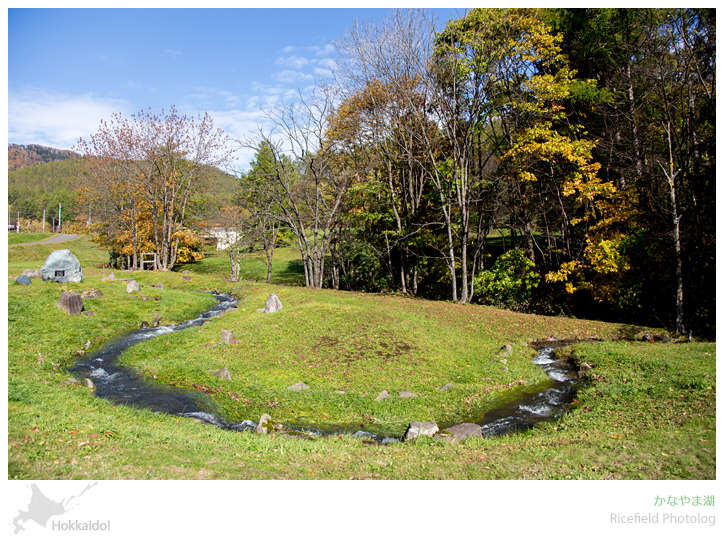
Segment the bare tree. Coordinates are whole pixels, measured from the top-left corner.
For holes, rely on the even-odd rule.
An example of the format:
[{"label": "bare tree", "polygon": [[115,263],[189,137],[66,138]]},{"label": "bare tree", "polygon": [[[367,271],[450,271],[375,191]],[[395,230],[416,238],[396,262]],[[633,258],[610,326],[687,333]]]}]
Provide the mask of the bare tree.
[{"label": "bare tree", "polygon": [[261,150],[266,156],[246,186],[257,193],[264,206],[260,211],[261,215],[271,217],[288,227],[295,237],[303,260],[306,285],[315,289],[323,286],[325,260],[336,228],[342,203],[353,177],[352,173],[339,164],[334,147],[327,137],[328,119],[333,108],[334,96],[328,89],[322,88],[309,98],[300,95],[296,102],[280,106],[268,113],[268,118],[273,127],[267,132],[260,131],[257,136],[239,141],[242,146]]}]

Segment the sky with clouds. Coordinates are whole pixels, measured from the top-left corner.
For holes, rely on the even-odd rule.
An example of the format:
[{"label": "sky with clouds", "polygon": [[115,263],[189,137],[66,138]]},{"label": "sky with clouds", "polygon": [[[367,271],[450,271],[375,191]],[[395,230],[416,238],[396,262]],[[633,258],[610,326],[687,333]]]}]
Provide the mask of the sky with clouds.
[{"label": "sky with clouds", "polygon": [[36,144],[70,150],[80,137],[86,138],[115,112],[127,116],[149,108],[158,111],[174,106],[182,113],[193,116],[208,111],[216,125],[235,138],[257,131],[263,116],[260,110],[310,89],[334,68],[334,40],[342,37],[356,20],[381,20],[388,12],[383,9],[286,9],[8,9],[8,143]]}]

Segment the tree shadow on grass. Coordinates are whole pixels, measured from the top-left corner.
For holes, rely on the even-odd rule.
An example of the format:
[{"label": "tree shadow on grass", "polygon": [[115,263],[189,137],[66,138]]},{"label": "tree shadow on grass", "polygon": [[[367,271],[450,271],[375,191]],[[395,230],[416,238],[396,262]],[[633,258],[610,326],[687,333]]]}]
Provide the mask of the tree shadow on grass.
[{"label": "tree shadow on grass", "polygon": [[281,283],[291,285],[304,285],[305,281],[304,276],[304,266],[301,260],[292,260],[285,263],[279,263],[277,270],[274,271],[272,275],[272,283]]}]

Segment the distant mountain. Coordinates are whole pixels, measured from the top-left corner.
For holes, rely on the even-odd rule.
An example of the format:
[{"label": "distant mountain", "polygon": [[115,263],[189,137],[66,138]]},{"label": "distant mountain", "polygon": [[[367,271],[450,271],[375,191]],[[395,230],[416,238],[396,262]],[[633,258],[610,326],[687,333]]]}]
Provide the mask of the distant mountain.
[{"label": "distant mountain", "polygon": [[61,150],[34,144],[26,145],[8,144],[8,171],[18,170],[28,166],[81,157],[80,155],[70,150]]}]

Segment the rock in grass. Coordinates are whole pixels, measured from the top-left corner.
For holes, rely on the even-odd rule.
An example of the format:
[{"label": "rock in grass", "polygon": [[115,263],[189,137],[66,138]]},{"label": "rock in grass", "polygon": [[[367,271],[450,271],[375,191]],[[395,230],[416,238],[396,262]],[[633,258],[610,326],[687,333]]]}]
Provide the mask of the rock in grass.
[{"label": "rock in grass", "polygon": [[256,434],[266,434],[271,433],[274,431],[283,431],[283,425],[274,421],[271,416],[265,413],[261,416],[258,424],[256,428]]},{"label": "rock in grass", "polygon": [[403,391],[398,394],[398,397],[405,398],[415,398],[418,396],[417,395],[409,391]]},{"label": "rock in grass", "polygon": [[99,290],[86,290],[81,293],[81,297],[84,299],[91,299],[98,298],[103,296],[103,293]]},{"label": "rock in grass", "polygon": [[224,344],[230,344],[232,343],[234,339],[234,335],[233,331],[229,330],[222,330],[221,333],[221,343]]},{"label": "rock in grass", "polygon": [[460,423],[438,432],[434,436],[435,438],[450,442],[453,444],[458,444],[467,438],[476,437],[482,437],[481,427],[479,425],[471,423]]},{"label": "rock in grass", "polygon": [[288,387],[289,390],[301,390],[307,389],[311,388],[304,383],[304,382],[300,382],[298,383]]},{"label": "rock in grass", "polygon": [[421,422],[411,421],[403,437],[403,441],[410,441],[421,436],[432,437],[440,430],[435,422]]},{"label": "rock in grass", "polygon": [[16,278],[15,282],[16,284],[25,285],[31,285],[32,283],[31,279],[26,275],[21,275]]},{"label": "rock in grass", "polygon": [[83,282],[83,275],[80,263],[68,248],[62,250],[57,250],[51,253],[46,260],[41,269],[41,273],[43,281],[49,281],[62,283],[75,282]]},{"label": "rock in grass", "polygon": [[375,401],[379,401],[383,399],[387,398],[390,396],[388,392],[385,390],[383,390],[380,394],[375,400]]},{"label": "rock in grass", "polygon": [[592,368],[588,363],[584,362],[579,366],[578,373],[578,377],[581,378],[585,376],[587,372],[591,371],[593,369]]},{"label": "rock in grass", "polygon": [[127,285],[126,291],[130,294],[130,293],[139,292],[141,288],[140,289],[140,284],[136,281],[135,280],[131,280]]},{"label": "rock in grass", "polygon": [[280,300],[277,295],[273,293],[268,296],[265,304],[264,313],[267,314],[278,312],[282,309],[282,304]]},{"label": "rock in grass", "polygon": [[437,390],[439,391],[446,391],[453,387],[453,385],[452,383],[448,383],[442,387]]},{"label": "rock in grass", "polygon": [[24,275],[30,278],[42,278],[42,274],[40,269],[25,269],[27,270],[23,270],[22,275]]},{"label": "rock in grass", "polygon": [[212,372],[214,376],[218,377],[223,380],[227,381],[231,381],[231,375],[229,371],[225,366],[224,368]]},{"label": "rock in grass", "polygon": [[117,279],[114,273],[112,271],[108,276],[102,279],[101,282],[108,282],[117,280]]},{"label": "rock in grass", "polygon": [[503,356],[511,356],[513,352],[513,348],[510,344],[506,344],[501,347],[500,351],[500,355]]},{"label": "rock in grass", "polygon": [[63,292],[60,296],[57,307],[67,314],[72,315],[80,314],[83,309],[83,302],[80,294],[69,292]]}]

